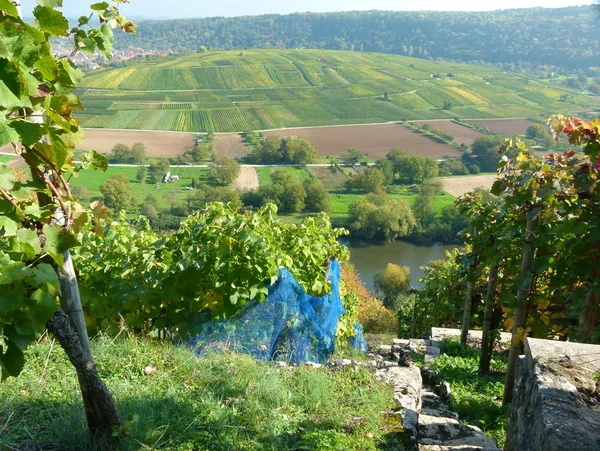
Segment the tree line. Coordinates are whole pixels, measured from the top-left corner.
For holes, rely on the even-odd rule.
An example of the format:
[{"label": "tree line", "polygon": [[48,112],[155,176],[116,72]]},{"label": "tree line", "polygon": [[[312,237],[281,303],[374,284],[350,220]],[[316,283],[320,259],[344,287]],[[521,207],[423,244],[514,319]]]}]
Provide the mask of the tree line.
[{"label": "tree line", "polygon": [[[579,69],[600,65],[600,41],[592,38],[600,27],[600,14],[598,5],[562,8],[533,8],[487,12],[383,11],[316,13],[185,19],[140,22],[136,37],[120,33],[116,35],[117,46],[123,48],[132,46],[181,52],[211,49],[267,48],[313,48],[391,53],[415,57],[451,60],[460,62],[500,64],[505,70],[523,70],[545,66],[554,71]],[[566,42],[560,52],[556,51],[556,42]]]}]

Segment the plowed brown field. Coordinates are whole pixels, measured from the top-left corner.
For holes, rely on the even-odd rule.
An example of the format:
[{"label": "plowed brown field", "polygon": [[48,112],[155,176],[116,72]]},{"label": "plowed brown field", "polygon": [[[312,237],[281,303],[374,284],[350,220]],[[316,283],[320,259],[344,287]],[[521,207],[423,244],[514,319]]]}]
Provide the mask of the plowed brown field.
[{"label": "plowed brown field", "polygon": [[455,197],[459,197],[478,188],[490,189],[496,179],[497,175],[495,174],[490,174],[484,175],[458,177],[450,177],[437,179],[442,183],[444,191]]},{"label": "plowed brown field", "polygon": [[448,120],[438,120],[436,121],[420,121],[415,123],[421,126],[426,124],[433,128],[446,132],[453,135],[455,143],[471,145],[475,139],[483,135],[483,133],[455,123]]},{"label": "plowed brown field", "polygon": [[248,150],[240,134],[236,133],[228,134],[216,135],[215,143],[219,157],[225,157],[238,158],[246,156],[248,154]]},{"label": "plowed brown field", "polygon": [[528,127],[535,122],[525,119],[506,119],[504,120],[467,120],[466,122],[480,127],[484,127],[490,130],[506,135],[514,135],[525,134]]},{"label": "plowed brown field", "polygon": [[130,146],[137,142],[143,143],[146,147],[146,154],[150,157],[174,157],[179,155],[194,145],[194,138],[195,134],[191,133],[166,132],[156,131],[112,130],[102,129],[86,129],[84,142],[77,147],[86,150],[95,150],[102,153],[110,153],[115,144],[120,143]]},{"label": "plowed brown field", "polygon": [[398,147],[409,153],[439,158],[446,156],[455,157],[460,157],[463,153],[447,145],[435,142],[399,124],[383,124],[381,125],[361,125],[288,129],[277,130],[265,132],[265,136],[277,136],[281,137],[294,136],[303,136],[318,150],[320,156],[342,154],[349,148],[357,148],[374,159],[382,159],[393,148]]}]

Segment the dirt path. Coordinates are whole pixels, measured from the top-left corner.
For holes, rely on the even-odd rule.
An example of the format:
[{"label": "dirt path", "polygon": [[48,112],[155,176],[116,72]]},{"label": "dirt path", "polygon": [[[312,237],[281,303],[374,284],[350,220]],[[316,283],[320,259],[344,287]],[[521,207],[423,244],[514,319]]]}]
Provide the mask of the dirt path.
[{"label": "dirt path", "polygon": [[242,166],[240,173],[238,177],[233,184],[233,188],[240,191],[246,191],[259,188],[259,183],[258,176],[255,167]]},{"label": "dirt path", "polygon": [[489,174],[487,175],[483,175],[459,177],[440,178],[439,180],[442,184],[445,191],[454,197],[459,197],[478,188],[490,189],[497,176],[496,174]]}]

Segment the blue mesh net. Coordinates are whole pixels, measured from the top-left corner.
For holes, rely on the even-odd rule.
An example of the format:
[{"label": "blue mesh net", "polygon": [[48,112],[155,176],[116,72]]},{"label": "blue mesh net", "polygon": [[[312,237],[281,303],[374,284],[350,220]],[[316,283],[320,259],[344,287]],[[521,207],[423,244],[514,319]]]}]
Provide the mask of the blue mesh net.
[{"label": "blue mesh net", "polygon": [[[345,312],[339,292],[340,264],[334,259],[331,263],[327,278],[331,283],[331,293],[317,298],[306,294],[290,272],[285,269],[280,269],[277,282],[270,287],[268,296],[263,303],[253,302],[248,304],[242,313],[230,320],[213,320],[202,325],[200,334],[186,343],[200,355],[221,350],[231,350],[249,354],[260,360],[279,360],[297,363],[312,362],[325,363],[334,350],[335,338],[339,319]],[[357,350],[367,350],[359,323],[356,327],[357,334],[351,341],[351,345]]]}]

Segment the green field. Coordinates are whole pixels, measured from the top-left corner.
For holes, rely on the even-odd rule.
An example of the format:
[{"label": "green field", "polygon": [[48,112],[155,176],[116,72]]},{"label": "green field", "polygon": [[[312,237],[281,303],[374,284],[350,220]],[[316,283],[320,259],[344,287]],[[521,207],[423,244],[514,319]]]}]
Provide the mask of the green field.
[{"label": "green field", "polygon": [[71,179],[71,185],[76,186],[84,186],[90,191],[91,201],[103,199],[100,190],[100,186],[110,178],[118,174],[122,174],[126,175],[131,185],[136,204],[142,204],[147,195],[151,194],[156,197],[159,209],[165,209],[170,207],[170,200],[164,196],[173,190],[177,205],[184,204],[188,195],[193,195],[193,191],[190,191],[184,188],[191,184],[192,178],[196,178],[201,183],[207,183],[207,168],[170,168],[171,174],[181,176],[180,180],[168,184],[140,183],[136,181],[138,167],[109,166],[106,172],[96,171],[85,171],[85,174],[80,177]]},{"label": "green field", "polygon": [[[456,63],[438,62],[387,54],[316,50],[245,50],[197,53],[145,62],[122,68],[95,71],[85,76],[80,93],[86,110],[76,115],[84,127],[201,132],[233,132],[292,127],[386,122],[404,120],[462,118],[479,119],[517,117],[544,117],[556,113],[568,113],[573,110],[600,106],[600,101],[573,91],[491,68]],[[384,91],[389,93],[389,101],[382,101]],[[566,93],[567,101],[558,101]]]}]

